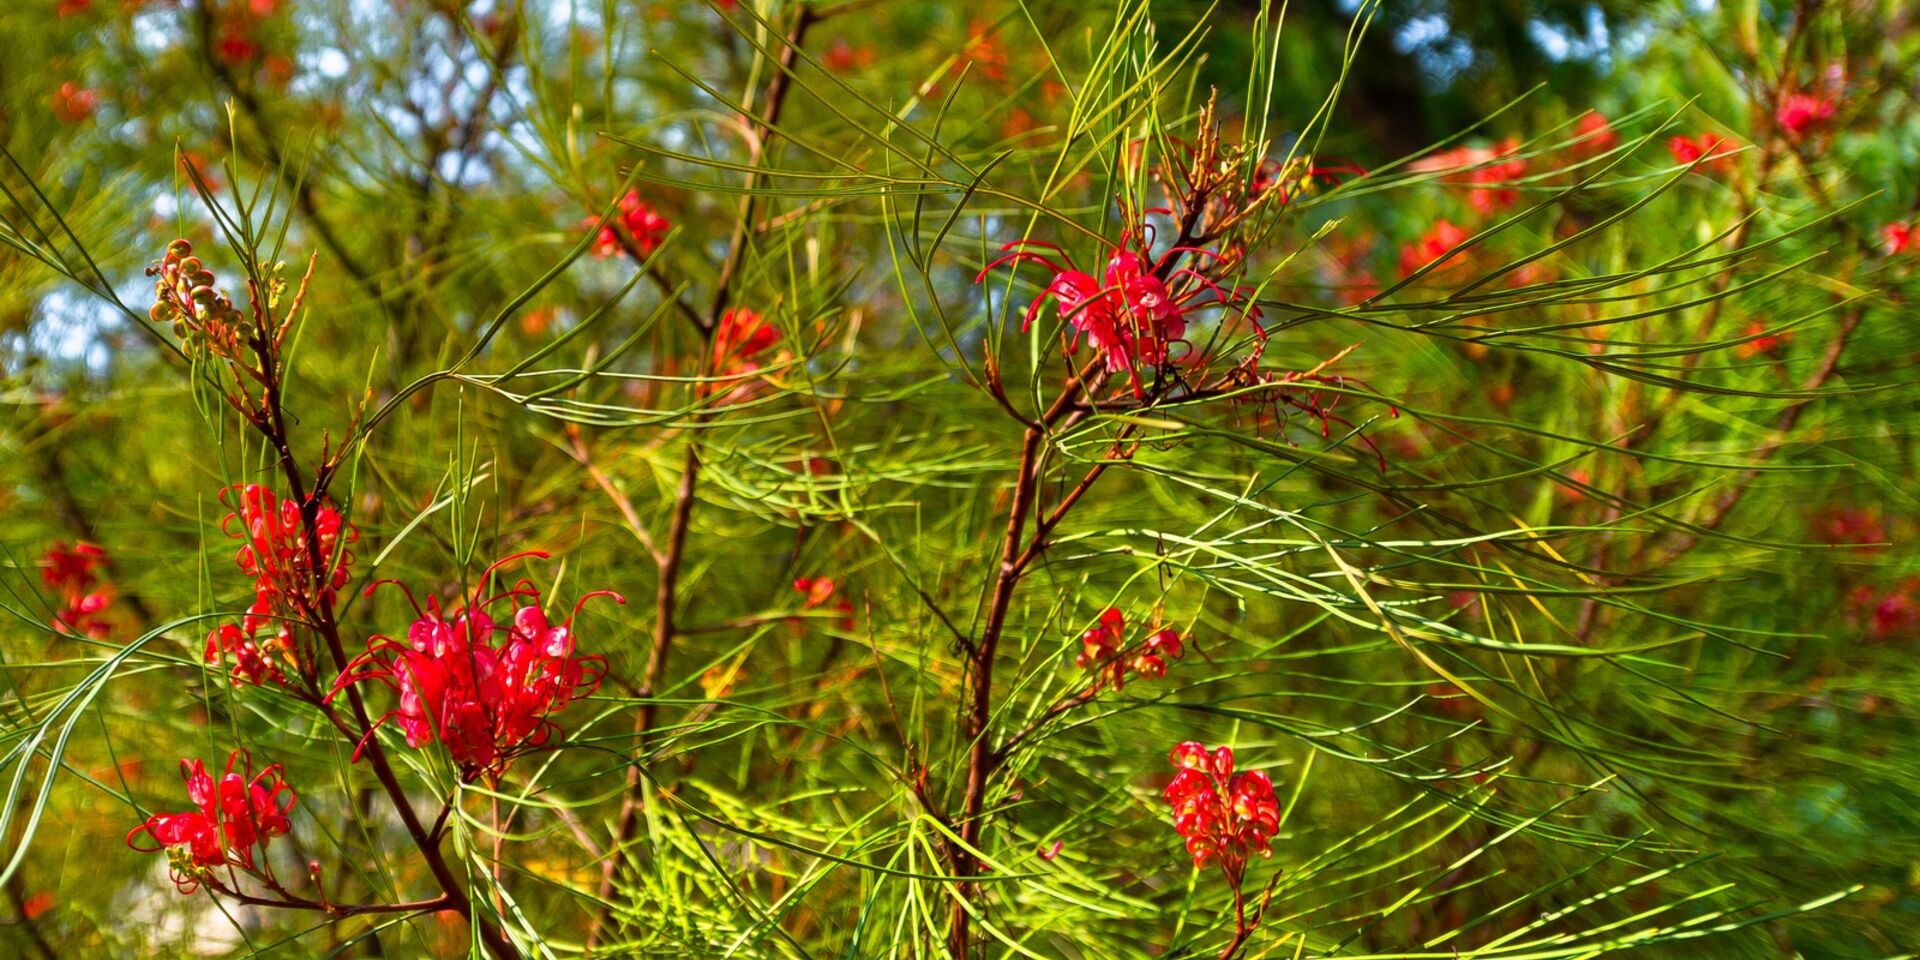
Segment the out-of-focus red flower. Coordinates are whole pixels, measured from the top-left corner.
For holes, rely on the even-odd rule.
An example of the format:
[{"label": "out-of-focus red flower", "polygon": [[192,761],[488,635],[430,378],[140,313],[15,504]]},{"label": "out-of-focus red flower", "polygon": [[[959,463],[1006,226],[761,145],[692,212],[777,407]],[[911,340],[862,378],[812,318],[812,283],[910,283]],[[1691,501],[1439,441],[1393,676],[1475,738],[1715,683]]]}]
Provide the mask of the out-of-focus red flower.
[{"label": "out-of-focus red flower", "polygon": [[1411,164],[1408,169],[1417,172],[1440,172],[1446,174],[1442,179],[1444,183],[1467,188],[1466,198],[1476,211],[1487,214],[1511,207],[1517,202],[1518,192],[1508,185],[1526,173],[1527,162],[1516,155],[1518,142],[1509,137],[1490,147],[1460,147],[1433,154]]},{"label": "out-of-focus red flower", "polygon": [[[671,228],[671,222],[648,203],[642,200],[637,190],[630,190],[620,199],[616,216],[600,228],[590,252],[596,257],[604,259],[620,252],[622,248],[622,236],[615,231],[624,230],[626,237],[642,256],[650,254],[659,246]],[[590,228],[599,223],[599,217],[588,217],[584,223]]]},{"label": "out-of-focus red flower", "polygon": [[754,310],[736,307],[724,311],[714,331],[712,346],[712,379],[702,384],[701,391],[709,395],[725,387],[724,403],[738,403],[750,398],[758,389],[757,375],[766,363],[780,358],[767,356],[781,341],[780,331]]},{"label": "out-of-focus red flower", "polygon": [[1761,355],[1774,356],[1780,353],[1785,343],[1791,341],[1793,332],[1787,331],[1776,334],[1767,334],[1768,325],[1765,321],[1757,319],[1749,322],[1745,329],[1745,335],[1752,338],[1735,346],[1735,355],[1743,359],[1750,359]]},{"label": "out-of-focus red flower", "polygon": [[1705,157],[1693,171],[1722,174],[1732,169],[1733,157],[1738,148],[1731,140],[1717,134],[1703,133],[1696,138],[1683,135],[1677,135],[1669,139],[1667,145],[1672,156],[1677,164],[1692,164]]},{"label": "out-of-focus red flower", "polygon": [[91,117],[98,104],[98,94],[90,88],[84,88],[72,81],[66,81],[61,84],[52,97],[53,112],[61,122],[71,125],[80,123]]},{"label": "out-of-focus red flower", "polygon": [[42,582],[60,596],[61,606],[50,624],[56,630],[101,639],[111,633],[111,625],[103,616],[113,597],[113,584],[104,582],[98,571],[107,563],[107,553],[92,543],[76,542],[70,548],[64,541],[55,541],[42,556],[40,563]]},{"label": "out-of-focus red flower", "polygon": [[1920,590],[1920,578],[1909,578],[1882,592],[1865,585],[1858,587],[1848,596],[1849,618],[1861,626],[1870,640],[1881,641],[1912,636],[1920,632],[1920,599],[1916,599],[1916,590]]},{"label": "out-of-focus red flower", "polygon": [[57,905],[57,899],[52,892],[43,890],[33,893],[25,898],[21,906],[21,914],[28,920],[35,920],[44,915]]},{"label": "out-of-focus red flower", "polygon": [[1832,545],[1856,546],[1869,551],[1882,549],[1889,540],[1888,533],[1879,516],[1873,511],[1859,507],[1838,506],[1825,509],[1813,518],[1811,525],[1814,536],[1819,542]]},{"label": "out-of-focus red flower", "polygon": [[168,851],[171,877],[181,894],[193,894],[203,882],[221,883],[215,869],[230,868],[265,880],[272,875],[263,855],[270,840],[290,832],[289,812],[298,800],[294,790],[284,781],[282,768],[276,763],[254,775],[250,758],[243,750],[232,752],[222,775],[216,782],[199,759],[180,761],[189,798],[198,808],[187,812],[154,814],[127,835],[127,846],[144,853]]},{"label": "out-of-focus red flower", "polygon": [[1575,123],[1574,132],[1577,138],[1571,146],[1572,151],[1577,157],[1588,158],[1603,154],[1615,148],[1619,142],[1618,134],[1612,127],[1607,117],[1595,111],[1588,111]]},{"label": "out-of-focus red flower", "polygon": [[854,627],[853,603],[844,597],[834,600],[838,585],[834,579],[825,577],[813,578],[801,577],[794,580],[793,589],[804,596],[804,609],[817,609],[832,601],[832,607],[844,615],[835,622],[844,630],[850,630]]},{"label": "out-of-focus red flower", "polygon": [[1778,106],[1775,117],[1782,132],[1791,139],[1799,140],[1815,127],[1827,123],[1835,115],[1837,104],[1831,97],[1818,96],[1802,93],[1795,93],[1784,96]]},{"label": "out-of-focus red flower", "polygon": [[874,49],[865,45],[853,45],[843,37],[835,39],[821,57],[822,64],[829,70],[844,73],[869,66],[873,63],[875,56]]},{"label": "out-of-focus red flower", "polygon": [[1403,278],[1430,264],[1441,263],[1443,268],[1455,266],[1465,262],[1457,259],[1458,253],[1453,250],[1467,240],[1469,236],[1466,231],[1447,220],[1442,219],[1435,222],[1429,230],[1413,243],[1403,247],[1400,256],[1400,267]]},{"label": "out-of-focus red flower", "polygon": [[[374,725],[393,719],[411,747],[420,748],[438,738],[468,781],[481,777],[495,783],[513,758],[549,744],[561,730],[551,716],[596,690],[605,670],[604,657],[577,655],[572,623],[583,604],[602,595],[624,604],[624,597],[602,589],[582,596],[565,622],[552,624],[538,603],[539,593],[525,578],[498,594],[484,594],[500,566],[525,557],[548,557],[537,551],[508,556],[489,567],[459,609],[445,609],[430,594],[425,609],[414,603],[417,616],[403,643],[378,634],[370,639],[365,653],[347,666],[328,695],[329,700],[351,684],[372,680],[386,684],[398,697],[398,705]],[[504,600],[515,608],[505,626],[496,623],[487,609]],[[369,595],[381,584],[398,582],[384,579],[368,587]]]},{"label": "out-of-focus red flower", "polygon": [[1886,254],[1891,256],[1916,248],[1916,228],[1910,223],[1889,223],[1882,228],[1883,248]]},{"label": "out-of-focus red flower", "polygon": [[1169,760],[1178,772],[1162,794],[1169,805],[1176,832],[1186,840],[1186,847],[1197,869],[1216,862],[1236,889],[1244,875],[1250,852],[1271,856],[1270,841],[1280,825],[1277,799],[1270,779],[1263,771],[1234,772],[1235,760],[1232,749],[1222,746],[1209,751],[1199,742],[1186,741],[1171,749]]},{"label": "out-of-focus red flower", "polygon": [[976,20],[969,28],[969,38],[962,52],[962,59],[971,65],[971,72],[995,83],[1005,82],[1007,76],[1008,59],[1004,46],[983,22]]}]

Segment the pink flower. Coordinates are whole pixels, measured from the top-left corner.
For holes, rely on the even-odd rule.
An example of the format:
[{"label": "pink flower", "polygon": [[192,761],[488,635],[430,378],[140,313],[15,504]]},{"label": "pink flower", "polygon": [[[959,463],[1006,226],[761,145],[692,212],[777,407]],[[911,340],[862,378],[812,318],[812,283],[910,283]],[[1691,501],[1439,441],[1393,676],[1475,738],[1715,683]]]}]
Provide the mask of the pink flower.
[{"label": "pink flower", "polygon": [[[576,655],[572,623],[582,604],[596,596],[607,596],[624,605],[624,598],[608,590],[594,591],[582,596],[565,622],[553,624],[537,603],[539,592],[524,578],[500,594],[483,595],[497,568],[523,557],[548,557],[543,551],[508,556],[490,566],[459,610],[444,609],[432,595],[409,629],[405,644],[379,634],[369,640],[366,652],[342,671],[328,700],[353,683],[375,679],[396,693],[398,703],[380,722],[395,720],[410,747],[420,748],[438,738],[468,781],[483,776],[495,783],[515,757],[548,744],[561,730],[551,716],[595,691],[604,673],[604,658]],[[487,610],[502,600],[516,606],[506,623],[497,623]]]},{"label": "pink flower", "polygon": [[1815,517],[1812,524],[1815,537],[1821,543],[1839,546],[1856,546],[1868,551],[1878,551],[1890,540],[1885,527],[1875,512],[1863,508],[1838,506],[1826,509]]},{"label": "pink flower", "polygon": [[1261,770],[1235,774],[1233,750],[1223,745],[1210,752],[1198,742],[1188,741],[1175,746],[1168,757],[1178,772],[1163,793],[1163,799],[1169,804],[1176,832],[1182,836],[1197,868],[1216,861],[1236,888],[1244,874],[1249,851],[1256,851],[1262,856],[1271,856],[1270,841],[1279,826],[1278,804],[1270,778]]},{"label": "pink flower", "polygon": [[1834,116],[1837,104],[1829,97],[1819,97],[1802,93],[1794,93],[1783,98],[1777,109],[1775,118],[1783,133],[1791,139],[1799,140],[1815,126],[1824,124]]},{"label": "pink flower", "polygon": [[[198,809],[181,813],[154,814],[127,835],[126,844],[139,852],[169,851],[171,877],[180,893],[191,894],[206,880],[223,890],[213,868],[227,867],[265,880],[271,878],[263,856],[270,839],[290,832],[288,814],[297,801],[297,794],[283,779],[281,767],[275,763],[254,776],[249,756],[243,751],[232,752],[223,775],[216,781],[199,759],[180,761],[188,796]],[[135,842],[143,834],[152,847]],[[257,861],[256,848],[263,855]]]}]

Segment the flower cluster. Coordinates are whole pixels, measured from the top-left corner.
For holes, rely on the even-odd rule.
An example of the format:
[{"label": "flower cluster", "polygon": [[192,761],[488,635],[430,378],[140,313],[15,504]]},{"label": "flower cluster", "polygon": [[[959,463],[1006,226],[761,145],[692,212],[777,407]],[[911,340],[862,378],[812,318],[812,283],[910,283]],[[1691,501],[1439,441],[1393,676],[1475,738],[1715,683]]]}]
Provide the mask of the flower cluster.
[{"label": "flower cluster", "polygon": [[[604,672],[604,658],[576,655],[572,623],[582,604],[596,596],[607,596],[624,605],[624,598],[608,590],[583,595],[565,622],[551,623],[539,604],[539,592],[524,578],[500,594],[483,595],[496,569],[522,557],[548,557],[543,551],[505,557],[488,569],[461,609],[444,608],[430,595],[424,610],[415,602],[416,617],[404,643],[378,635],[369,640],[367,650],[340,675],[329,698],[352,684],[372,680],[385,684],[398,696],[398,705],[374,725],[393,719],[411,747],[420,748],[438,738],[468,781],[483,776],[494,783],[517,755],[549,744],[558,728],[550,716],[596,690]],[[504,600],[515,608],[504,624],[496,622],[487,609]]]},{"label": "flower cluster", "polygon": [[1863,629],[1869,639],[1877,642],[1920,634],[1920,576],[1904,580],[1885,590],[1879,590],[1867,585],[1858,586],[1848,596],[1849,618]]},{"label": "flower cluster", "polygon": [[804,596],[804,608],[809,610],[821,608],[832,601],[832,607],[843,615],[837,622],[843,629],[851,630],[853,626],[853,603],[843,596],[837,600],[833,600],[838,586],[834,579],[825,577],[815,578],[800,577],[794,580],[793,589]]},{"label": "flower cluster", "polygon": [[1595,111],[1587,111],[1576,123],[1574,129],[1576,139],[1571,148],[1575,155],[1582,158],[1590,158],[1612,150],[1619,144],[1619,137],[1606,116]]},{"label": "flower cluster", "polygon": [[[1220,254],[1194,247],[1174,246],[1155,259],[1144,242],[1111,246],[1102,278],[1078,270],[1060,248],[1039,241],[1021,240],[1003,244],[999,258],[988,263],[976,277],[976,284],[997,266],[1033,262],[1053,271],[1052,281],[1025,311],[1022,330],[1029,329],[1047,300],[1053,301],[1060,319],[1074,332],[1067,350],[1076,349],[1081,336],[1101,355],[1109,372],[1126,371],[1136,396],[1145,396],[1138,368],[1158,372],[1178,363],[1173,346],[1185,343],[1189,312],[1207,307],[1233,308],[1245,293],[1241,290],[1226,291],[1199,270],[1176,266],[1179,256],[1190,253],[1225,265]],[[1253,319],[1259,314],[1256,308],[1241,308],[1238,315]],[[1061,258],[1059,262],[1032,248],[1048,249]],[[1265,334],[1254,321],[1262,342]],[[1211,299],[1198,300],[1210,292]]]},{"label": "flower cluster", "polygon": [[240,0],[215,7],[215,35],[214,50],[217,56],[227,64],[237,66],[249,64],[261,57],[264,47],[259,35],[265,20],[276,12],[277,0]]},{"label": "flower cluster", "polygon": [[347,582],[353,557],[347,547],[358,539],[357,531],[330,502],[316,503],[311,537],[300,505],[290,498],[283,500],[263,485],[247,484],[223,490],[220,499],[232,509],[221,525],[227,536],[243,541],[234,558],[241,571],[254,581],[255,597],[240,625],[225,624],[209,633],[204,657],[207,663],[233,662],[231,676],[235,681],[254,684],[287,682],[282,664],[300,672],[313,660],[302,652],[294,625],[330,603]]},{"label": "flower cluster", "polygon": [[41,577],[44,584],[59,594],[61,605],[51,624],[55,630],[72,633],[82,633],[94,639],[104,638],[112,627],[102,615],[112,599],[112,585],[103,581],[97,570],[107,562],[106,552],[98,546],[84,542],[76,542],[70,547],[62,541],[55,541],[41,558]]},{"label": "flower cluster", "polygon": [[1866,551],[1878,551],[1890,540],[1887,529],[1878,515],[1872,510],[1857,507],[1835,506],[1822,511],[1813,518],[1812,525],[1815,538],[1821,543],[1838,546],[1853,546]]},{"label": "flower cluster", "polygon": [[72,81],[64,81],[57,89],[52,98],[53,113],[61,122],[71,125],[80,123],[91,117],[99,101],[97,92],[89,88],[84,88]]},{"label": "flower cluster", "polygon": [[1721,174],[1731,171],[1734,155],[1739,148],[1731,139],[1716,134],[1702,133],[1695,137],[1676,135],[1668,140],[1667,146],[1676,164],[1690,165],[1700,161],[1694,172]]},{"label": "flower cluster", "polygon": [[1279,808],[1271,780],[1263,771],[1234,772],[1234,757],[1232,749],[1223,745],[1209,752],[1201,743],[1190,741],[1174,746],[1169,759],[1178,772],[1162,795],[1169,805],[1175,829],[1183,838],[1197,868],[1216,861],[1235,885],[1243,878],[1249,852],[1256,851],[1262,856],[1271,856],[1270,841],[1279,828]]},{"label": "flower cluster", "polygon": [[1478,213],[1488,214],[1512,207],[1517,202],[1518,192],[1509,185],[1527,172],[1526,160],[1517,156],[1518,142],[1510,138],[1489,147],[1460,147],[1431,155],[1410,165],[1409,169],[1416,172],[1444,172],[1443,182],[1468,188],[1466,198]]},{"label": "flower cluster", "polygon": [[1891,256],[1915,249],[1920,249],[1920,229],[1909,223],[1889,223],[1882,228],[1883,248],[1887,256]]},{"label": "flower cluster", "polygon": [[155,324],[171,327],[190,349],[200,349],[231,360],[238,359],[244,342],[244,318],[229,298],[214,290],[216,278],[193,253],[192,244],[183,238],[169,242],[163,260],[147,268],[146,275],[155,277],[156,303],[150,308],[149,317]]},{"label": "flower cluster", "polygon": [[[623,237],[643,256],[650,254],[659,246],[671,228],[670,221],[642,199],[636,190],[630,190],[619,200],[617,216],[600,227],[591,250],[595,257],[604,259],[619,253],[624,246]],[[587,226],[592,227],[600,223],[599,217],[590,217],[585,221]]]},{"label": "flower cluster", "polygon": [[1130,648],[1124,645],[1126,626],[1125,618],[1117,608],[1108,607],[1100,616],[1096,624],[1080,636],[1081,649],[1075,660],[1075,665],[1092,673],[1094,690],[1108,685],[1121,690],[1129,673],[1151,680],[1165,676],[1167,659],[1180,659],[1184,654],[1184,643],[1179,633],[1169,627],[1154,631],[1138,644]]},{"label": "flower cluster", "polygon": [[204,881],[223,887],[214,870],[222,867],[243,872],[272,883],[270,866],[266,863],[265,851],[270,839],[290,832],[289,814],[298,797],[284,780],[278,763],[254,775],[248,755],[234,750],[217,782],[200,759],[180,761],[188,796],[198,809],[184,812],[154,814],[128,834],[126,844],[137,851],[148,853],[168,851],[171,878],[182,895],[194,893]]},{"label": "flower cluster", "polygon": [[1837,103],[1830,97],[1819,96],[1803,93],[1793,93],[1782,98],[1776,111],[1775,118],[1782,132],[1791,139],[1800,140],[1811,130],[1830,121],[1836,113]]},{"label": "flower cluster", "polygon": [[724,398],[726,402],[739,402],[749,398],[756,388],[750,380],[769,359],[767,355],[781,340],[780,331],[754,310],[736,307],[724,311],[714,331],[712,346],[712,380],[703,386],[707,391],[716,390],[729,384],[734,384]]},{"label": "flower cluster", "polygon": [[[1465,261],[1454,259],[1458,255],[1455,249],[1468,239],[1467,231],[1447,220],[1443,219],[1436,221],[1429,230],[1413,243],[1402,248],[1400,256],[1400,268],[1403,278],[1430,264],[1439,264],[1443,267],[1457,266]],[[1452,263],[1442,263],[1451,259]]]}]

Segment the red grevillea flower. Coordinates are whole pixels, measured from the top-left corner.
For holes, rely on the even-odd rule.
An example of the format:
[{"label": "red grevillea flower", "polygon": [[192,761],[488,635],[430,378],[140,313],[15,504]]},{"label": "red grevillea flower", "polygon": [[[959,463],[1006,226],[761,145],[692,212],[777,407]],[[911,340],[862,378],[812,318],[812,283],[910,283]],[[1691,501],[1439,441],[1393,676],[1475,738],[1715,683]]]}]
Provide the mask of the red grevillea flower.
[{"label": "red grevillea flower", "polygon": [[1509,184],[1526,173],[1527,161],[1515,155],[1519,145],[1514,139],[1508,138],[1491,147],[1460,147],[1434,154],[1410,165],[1409,169],[1418,172],[1438,171],[1448,173],[1443,182],[1453,185],[1468,187],[1467,200],[1479,213],[1488,214],[1513,206],[1517,200],[1518,192],[1510,187],[1496,187],[1497,184]]},{"label": "red grevillea flower", "polygon": [[347,546],[357,541],[357,531],[330,502],[321,501],[314,509],[313,537],[309,537],[304,514],[294,499],[280,500],[272,490],[257,484],[233,486],[221,492],[221,500],[233,509],[221,526],[227,536],[243,541],[234,558],[243,573],[254,580],[255,597],[240,625],[223,625],[210,632],[203,657],[210,664],[233,660],[232,680],[246,683],[287,682],[280,663],[301,671],[311,658],[303,656],[294,625],[332,602],[348,581],[352,555]]},{"label": "red grevillea flower", "polygon": [[71,633],[81,633],[95,639],[104,638],[112,627],[102,616],[113,596],[113,585],[104,582],[97,571],[107,562],[107,554],[101,547],[85,542],[76,542],[70,548],[64,541],[55,541],[43,555],[40,562],[42,583],[60,595],[61,607],[50,624],[56,630]]},{"label": "red grevillea flower", "polygon": [[[802,577],[794,580],[793,589],[804,596],[804,608],[809,610],[819,608],[832,601],[838,585],[833,578],[812,578]],[[853,615],[854,607],[850,600],[843,597],[832,603],[833,608],[845,615],[837,621],[843,629],[851,630],[854,624]]]},{"label": "red grevillea flower", "polygon": [[1839,546],[1856,546],[1869,551],[1881,549],[1888,543],[1888,534],[1879,516],[1871,510],[1855,507],[1838,506],[1829,508],[1814,517],[1812,525],[1814,535],[1818,542]]},{"label": "red grevillea flower", "polygon": [[1270,779],[1263,771],[1234,772],[1234,751],[1222,745],[1209,752],[1201,743],[1190,741],[1174,746],[1169,759],[1178,772],[1162,795],[1169,805],[1175,829],[1186,841],[1186,847],[1197,869],[1216,861],[1236,888],[1243,877],[1250,852],[1271,856],[1270,841],[1280,825],[1277,799]]},{"label": "red grevillea flower", "polygon": [[222,887],[214,871],[223,866],[271,882],[271,869],[263,856],[270,840],[290,832],[288,814],[298,800],[294,790],[284,781],[282,767],[275,763],[255,775],[246,751],[234,751],[229,757],[224,773],[216,780],[198,759],[180,761],[188,796],[198,809],[185,812],[154,814],[128,834],[125,842],[134,850],[147,853],[168,851],[172,881],[183,895],[195,892],[204,881]]},{"label": "red grevillea flower", "polygon": [[1920,245],[1916,240],[1916,233],[1920,233],[1913,225],[1905,223],[1889,223],[1882,228],[1883,248],[1888,256],[1899,254]]},{"label": "red grevillea flower", "polygon": [[[483,775],[495,782],[515,756],[548,745],[561,730],[551,717],[574,701],[593,694],[602,679],[606,662],[602,657],[577,655],[572,623],[583,603],[605,595],[624,605],[625,599],[609,590],[593,591],[581,597],[566,620],[554,625],[537,603],[540,593],[524,578],[497,595],[484,593],[496,569],[524,557],[547,558],[548,553],[535,551],[508,556],[490,566],[460,609],[444,608],[431,595],[411,626],[405,644],[379,634],[369,640],[367,651],[341,674],[328,698],[354,683],[376,679],[398,695],[398,705],[378,722],[395,721],[411,747],[419,748],[438,738],[468,781]],[[487,609],[504,600],[515,609],[505,623],[497,623]],[[412,593],[396,581],[382,580],[368,587],[369,594],[383,583],[396,583],[413,600]]]},{"label": "red grevillea flower", "polygon": [[[1186,343],[1187,313],[1207,307],[1233,308],[1245,293],[1244,289],[1225,290],[1198,270],[1174,266],[1182,253],[1222,261],[1220,254],[1197,247],[1171,247],[1155,261],[1144,242],[1111,247],[1102,279],[1078,270],[1056,245],[1021,239],[1001,245],[1002,256],[988,263],[975,278],[981,283],[989,271],[1006,264],[1037,263],[1053,271],[1053,280],[1025,311],[1022,330],[1028,330],[1047,300],[1052,300],[1062,321],[1075,332],[1068,351],[1076,349],[1081,335],[1101,354],[1109,371],[1126,370],[1136,397],[1145,397],[1138,368],[1160,371],[1178,363],[1172,346]],[[1260,344],[1264,345],[1266,331],[1257,324],[1258,308],[1244,307],[1239,314],[1253,321]],[[1029,248],[1049,249],[1061,258],[1059,262]],[[1212,299],[1195,302],[1209,292]]]},{"label": "red grevillea flower", "polygon": [[1702,161],[1694,168],[1696,172],[1724,173],[1731,168],[1733,157],[1738,148],[1731,140],[1716,134],[1702,133],[1696,138],[1680,135],[1670,138],[1667,143],[1670,153],[1677,164],[1687,165]]},{"label": "red grevillea flower", "polygon": [[1916,591],[1920,589],[1920,578],[1908,578],[1883,593],[1865,585],[1856,588],[1848,597],[1849,618],[1862,626],[1870,640],[1881,641],[1920,633],[1920,599],[1916,599]]},{"label": "red grevillea flower", "polygon": [[1575,123],[1574,131],[1577,138],[1571,149],[1579,157],[1591,157],[1608,152],[1618,146],[1619,138],[1605,115],[1589,110]]},{"label": "red grevillea flower", "polygon": [[1080,636],[1080,650],[1075,659],[1075,665],[1092,673],[1094,692],[1106,685],[1122,689],[1129,672],[1149,680],[1164,677],[1167,668],[1166,661],[1184,656],[1184,643],[1179,633],[1171,628],[1157,630],[1131,649],[1125,645],[1126,622],[1123,614],[1115,608],[1110,607],[1103,611],[1095,625]]},{"label": "red grevillea flower", "polygon": [[[649,204],[642,200],[637,190],[629,190],[619,201],[617,215],[600,228],[591,251],[595,257],[604,259],[621,251],[623,244],[619,231],[623,231],[641,255],[651,254],[662,242],[672,226],[670,221]],[[590,216],[585,222],[590,227],[600,223],[599,218]]]},{"label": "red grevillea flower", "polygon": [[1774,356],[1780,353],[1785,343],[1792,340],[1791,331],[1774,334],[1767,334],[1768,324],[1762,320],[1753,320],[1745,327],[1745,336],[1753,338],[1736,345],[1734,353],[1741,359],[1750,359],[1761,355]]},{"label": "red grevillea flower", "polygon": [[1783,133],[1791,139],[1800,140],[1814,127],[1830,121],[1835,114],[1837,105],[1832,98],[1801,93],[1784,96],[1777,108],[1775,118]]},{"label": "red grevillea flower", "polygon": [[[1454,249],[1469,239],[1467,232],[1449,221],[1443,219],[1435,222],[1429,230],[1413,243],[1402,248],[1400,256],[1400,269],[1403,277],[1409,276],[1425,266],[1453,259],[1459,253]],[[1456,260],[1450,266],[1465,262]]]},{"label": "red grevillea flower", "polygon": [[723,313],[714,331],[712,347],[712,371],[714,379],[703,385],[701,390],[708,393],[723,386],[734,384],[725,399],[728,403],[746,400],[755,391],[755,385],[750,379],[762,369],[762,364],[770,359],[767,355],[781,341],[780,331],[754,310],[735,307]]},{"label": "red grevillea flower", "polygon": [[71,81],[66,81],[59,86],[52,98],[53,111],[56,117],[66,124],[77,124],[91,117],[98,103],[98,95],[94,90],[82,87]]}]

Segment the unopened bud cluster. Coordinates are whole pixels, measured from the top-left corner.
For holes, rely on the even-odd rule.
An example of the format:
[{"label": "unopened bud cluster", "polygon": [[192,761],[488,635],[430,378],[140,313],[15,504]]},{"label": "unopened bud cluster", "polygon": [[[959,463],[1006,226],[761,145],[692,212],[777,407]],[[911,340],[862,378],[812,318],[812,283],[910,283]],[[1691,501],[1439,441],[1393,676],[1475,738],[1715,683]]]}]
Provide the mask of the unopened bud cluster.
[{"label": "unopened bud cluster", "polygon": [[169,327],[192,349],[203,348],[211,353],[231,358],[239,354],[243,318],[230,299],[215,291],[216,276],[193,253],[192,245],[184,238],[169,242],[165,258],[147,268],[146,274],[155,278],[155,302],[148,315],[154,323]]}]

